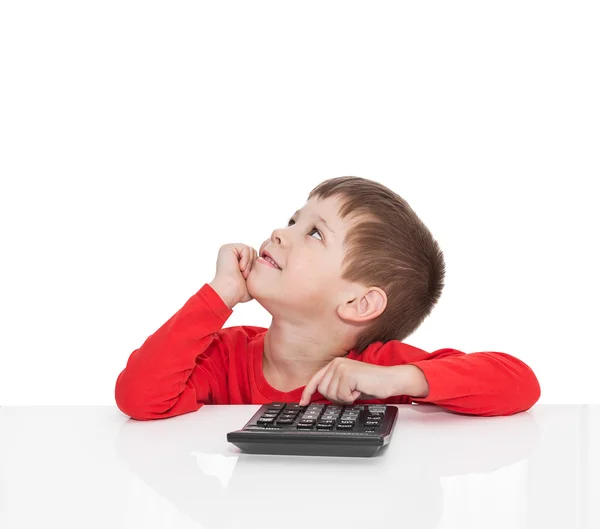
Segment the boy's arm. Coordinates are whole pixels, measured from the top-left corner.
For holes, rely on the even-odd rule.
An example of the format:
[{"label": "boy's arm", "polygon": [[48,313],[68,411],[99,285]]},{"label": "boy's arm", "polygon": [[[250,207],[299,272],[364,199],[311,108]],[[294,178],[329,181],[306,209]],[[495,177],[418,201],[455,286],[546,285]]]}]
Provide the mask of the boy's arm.
[{"label": "boy's arm", "polygon": [[[440,349],[430,354],[395,339],[382,345],[364,360],[375,364],[393,367],[399,371],[407,365],[416,366],[422,372],[427,383],[428,395],[422,398],[411,396],[410,401],[420,403],[431,403],[458,413],[483,416],[509,415],[530,409],[538,400],[542,391],[537,378],[530,367],[518,358],[502,352],[477,352],[468,354],[451,348]],[[423,380],[412,379],[409,385],[423,389]],[[388,402],[393,403],[399,397],[391,397]]]},{"label": "boy's arm", "polygon": [[[177,312],[130,355],[125,368],[118,376],[115,388],[115,398],[118,408],[131,417],[140,420],[165,418],[198,410],[203,404],[212,402],[220,395],[227,391],[227,350],[217,334],[233,311],[209,284],[205,284]],[[190,377],[195,370],[199,371],[198,376]]]}]

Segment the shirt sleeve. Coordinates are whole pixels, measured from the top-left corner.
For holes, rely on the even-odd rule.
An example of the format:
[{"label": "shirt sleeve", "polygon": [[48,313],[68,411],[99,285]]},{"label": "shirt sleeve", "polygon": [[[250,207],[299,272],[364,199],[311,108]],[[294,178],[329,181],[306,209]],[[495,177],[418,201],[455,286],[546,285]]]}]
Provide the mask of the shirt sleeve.
[{"label": "shirt sleeve", "polygon": [[165,323],[155,332],[147,338],[140,348],[132,352],[123,371],[118,376],[115,387],[115,398],[118,408],[125,414],[137,420],[160,419],[196,411],[203,405],[218,400],[217,396],[227,390],[227,379],[228,351],[217,333],[231,314],[231,310],[209,284],[205,284]]},{"label": "shirt sleeve", "polygon": [[[429,394],[423,398],[410,397],[410,402],[423,403],[431,403],[457,413],[482,416],[509,415],[527,410],[537,402],[541,394],[539,382],[533,371],[526,363],[515,357],[503,352],[476,352],[467,354],[456,349],[446,348],[429,353],[399,341],[391,341],[382,345],[372,362],[381,365],[411,364],[419,368],[424,374],[429,386]],[[389,403],[406,402],[406,396],[388,399]]]}]

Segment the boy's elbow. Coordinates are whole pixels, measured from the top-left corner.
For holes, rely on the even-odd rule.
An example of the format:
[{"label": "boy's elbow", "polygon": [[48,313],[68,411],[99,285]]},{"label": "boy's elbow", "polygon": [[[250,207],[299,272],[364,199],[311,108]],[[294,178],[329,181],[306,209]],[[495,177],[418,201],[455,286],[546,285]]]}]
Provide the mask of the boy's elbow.
[{"label": "boy's elbow", "polygon": [[133,419],[140,420],[147,420],[144,416],[142,410],[132,403],[122,399],[116,397],[116,404],[118,409],[125,415]]},{"label": "boy's elbow", "polygon": [[121,372],[115,386],[115,401],[119,411],[132,418],[141,421],[163,419],[196,411],[203,405],[204,401],[198,402],[191,381],[186,383],[187,390],[170,397],[166,397],[139,385],[130,384]]},{"label": "boy's elbow", "polygon": [[538,379],[532,370],[528,366],[528,374],[522,389],[520,393],[520,397],[517,402],[519,402],[515,409],[510,410],[506,415],[510,415],[526,411],[533,407],[538,401],[541,395],[541,388]]},{"label": "boy's elbow", "polygon": [[119,397],[116,391],[115,398],[117,407],[122,413],[135,420],[144,421],[165,418],[169,416],[163,412],[154,412],[149,409],[148,405],[134,398],[120,396]]},{"label": "boy's elbow", "polygon": [[117,379],[115,387],[115,392],[114,396],[117,407],[122,413],[136,420],[147,420],[150,418],[144,409],[143,403],[136,396],[138,393],[124,381],[124,372],[121,372]]},{"label": "boy's elbow", "polygon": [[530,369],[530,390],[526,410],[530,408],[537,403],[541,396],[541,388],[538,380],[534,372]]},{"label": "boy's elbow", "polygon": [[125,415],[137,420],[143,420],[141,417],[142,415],[136,403],[125,397],[117,391],[115,393],[115,400],[117,408]]},{"label": "boy's elbow", "polygon": [[527,366],[526,375],[519,379],[521,383],[517,383],[516,388],[511,395],[506,395],[505,399],[498,399],[498,405],[488,410],[477,413],[483,416],[508,416],[526,411],[533,407],[538,401],[541,395],[541,388],[538,379],[529,366]]}]

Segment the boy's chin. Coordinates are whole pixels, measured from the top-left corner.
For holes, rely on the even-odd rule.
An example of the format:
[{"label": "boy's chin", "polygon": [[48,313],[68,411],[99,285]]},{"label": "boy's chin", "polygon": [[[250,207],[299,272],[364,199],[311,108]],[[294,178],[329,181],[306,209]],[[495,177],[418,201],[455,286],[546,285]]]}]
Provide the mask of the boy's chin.
[{"label": "boy's chin", "polygon": [[278,296],[278,294],[273,291],[267,292],[268,288],[269,287],[265,288],[264,285],[260,285],[261,281],[254,282],[249,279],[247,281],[247,288],[248,292],[252,298],[258,302],[262,307],[269,311],[269,306],[272,306],[277,302],[271,298],[274,296]]},{"label": "boy's chin", "polygon": [[253,299],[255,301],[264,309],[270,314],[273,315],[275,303],[267,298],[259,292],[252,293],[249,289],[249,292]]}]

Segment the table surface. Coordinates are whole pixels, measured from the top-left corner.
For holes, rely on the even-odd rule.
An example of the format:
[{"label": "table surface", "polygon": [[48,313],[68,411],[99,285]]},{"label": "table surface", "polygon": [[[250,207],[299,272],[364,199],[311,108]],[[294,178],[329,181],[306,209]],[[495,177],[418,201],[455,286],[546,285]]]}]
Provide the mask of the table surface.
[{"label": "table surface", "polygon": [[373,458],[281,456],[244,454],[226,440],[227,432],[240,429],[260,407],[256,405],[210,406],[189,414],[162,420],[136,421],[125,416],[115,407],[0,407],[0,528],[7,529],[40,527],[83,528],[292,528],[319,527],[368,528],[379,522],[411,529],[555,528],[588,529],[600,528],[600,405],[537,405],[527,412],[505,417],[477,417],[454,414],[432,405],[401,405],[390,444]]}]

